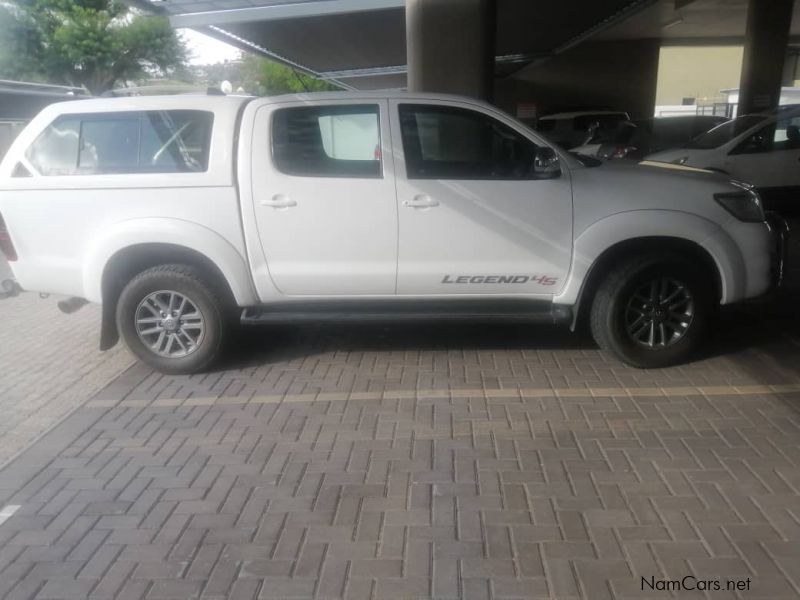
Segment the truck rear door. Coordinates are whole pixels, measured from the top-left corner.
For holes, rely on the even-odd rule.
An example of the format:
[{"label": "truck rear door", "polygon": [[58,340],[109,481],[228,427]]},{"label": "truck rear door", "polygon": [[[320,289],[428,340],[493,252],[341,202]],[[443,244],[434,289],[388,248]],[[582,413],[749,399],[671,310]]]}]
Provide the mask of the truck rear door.
[{"label": "truck rear door", "polygon": [[349,99],[345,101],[285,102],[256,101],[248,109],[253,127],[250,152],[243,148],[242,160],[249,160],[249,176],[253,229],[262,255],[258,261],[252,257],[254,241],[249,238],[251,256],[257,288],[264,301],[274,300],[276,296],[335,296],[390,295],[395,294],[397,261],[397,217],[395,179],[390,153],[388,101]]}]

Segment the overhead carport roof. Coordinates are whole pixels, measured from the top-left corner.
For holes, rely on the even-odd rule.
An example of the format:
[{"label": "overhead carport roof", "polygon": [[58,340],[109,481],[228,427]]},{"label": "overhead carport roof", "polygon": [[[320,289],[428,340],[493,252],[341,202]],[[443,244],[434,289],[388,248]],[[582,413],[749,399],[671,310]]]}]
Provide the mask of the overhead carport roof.
[{"label": "overhead carport roof", "polygon": [[[596,39],[615,39],[660,38],[664,44],[743,44],[746,27],[748,0],[659,0],[598,35]],[[800,11],[795,9],[791,26],[791,43],[800,42]],[[772,0],[757,0],[763,2]]]},{"label": "overhead carport roof", "polygon": [[[366,89],[403,88],[406,83],[406,45],[404,0],[127,0],[130,4],[168,16],[173,26],[194,28],[246,50],[264,55],[347,88]],[[496,74],[502,78],[531,63],[544,60],[588,39],[660,38],[665,41],[699,43],[717,40],[729,43],[744,40],[748,0],[576,0],[557,2],[550,0],[497,0]],[[796,11],[792,32],[800,35],[800,11]]]}]

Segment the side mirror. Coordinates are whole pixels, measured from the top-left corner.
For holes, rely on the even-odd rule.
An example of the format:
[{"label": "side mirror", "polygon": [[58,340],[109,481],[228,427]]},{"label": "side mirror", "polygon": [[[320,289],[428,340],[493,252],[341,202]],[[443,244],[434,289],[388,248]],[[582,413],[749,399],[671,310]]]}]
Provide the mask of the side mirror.
[{"label": "side mirror", "polygon": [[559,178],[561,174],[560,159],[554,149],[546,146],[537,147],[535,154],[533,169],[533,175],[535,179],[552,179]]}]

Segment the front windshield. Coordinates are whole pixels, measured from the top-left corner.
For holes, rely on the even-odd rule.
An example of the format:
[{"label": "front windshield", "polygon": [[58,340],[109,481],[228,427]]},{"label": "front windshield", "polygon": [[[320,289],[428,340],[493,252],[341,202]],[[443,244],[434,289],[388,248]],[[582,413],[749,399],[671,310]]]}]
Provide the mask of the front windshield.
[{"label": "front windshield", "polygon": [[567,151],[569,155],[573,157],[585,167],[591,168],[594,167],[598,167],[602,165],[603,161],[593,157],[575,152]]},{"label": "front windshield", "polygon": [[695,149],[712,149],[717,148],[729,142],[751,128],[765,120],[767,117],[760,115],[745,115],[719,125],[695,138],[685,146],[688,148]]}]

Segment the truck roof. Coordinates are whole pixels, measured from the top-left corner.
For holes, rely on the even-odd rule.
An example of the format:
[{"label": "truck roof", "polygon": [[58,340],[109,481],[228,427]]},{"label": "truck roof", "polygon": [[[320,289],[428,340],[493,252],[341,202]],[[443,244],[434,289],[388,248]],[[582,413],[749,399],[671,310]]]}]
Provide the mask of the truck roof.
[{"label": "truck roof", "polygon": [[486,105],[484,101],[471,97],[450,94],[434,93],[422,93],[399,91],[337,91],[333,92],[315,92],[280,95],[269,97],[276,102],[304,101],[315,100],[338,100],[350,98],[357,99],[392,99],[408,101],[452,101],[467,102]]},{"label": "truck roof", "polygon": [[207,110],[215,110],[236,109],[251,98],[243,96],[222,96],[186,94],[187,95],[121,97],[97,98],[75,100],[51,104],[45,110],[60,114],[103,112],[112,112],[134,110],[186,109]]},{"label": "truck roof", "polygon": [[[237,110],[242,105],[257,98],[253,96],[232,95],[228,96],[197,94],[180,94],[182,95],[140,96],[84,99],[51,104],[44,110],[53,114],[66,114],[139,110],[183,109],[188,110],[212,110],[216,111]],[[448,100],[471,103],[486,106],[486,102],[473,98],[453,95],[425,93],[411,93],[399,91],[363,92],[340,91],[338,92],[315,92],[270,96],[261,98],[270,102],[300,102],[353,99],[358,100],[370,99],[379,100],[394,99],[410,101],[437,101]]]}]

